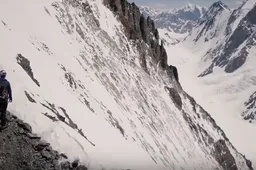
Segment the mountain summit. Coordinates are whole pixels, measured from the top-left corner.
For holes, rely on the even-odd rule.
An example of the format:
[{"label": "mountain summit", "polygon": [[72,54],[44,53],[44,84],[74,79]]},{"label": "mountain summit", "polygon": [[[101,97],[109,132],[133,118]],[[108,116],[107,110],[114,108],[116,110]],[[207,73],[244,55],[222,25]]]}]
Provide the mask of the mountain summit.
[{"label": "mountain summit", "polygon": [[167,29],[172,32],[185,34],[183,33],[189,33],[193,28],[196,24],[198,19],[202,17],[205,13],[207,9],[207,8],[192,4],[188,4],[180,8],[176,8],[171,10],[169,10],[166,12],[157,12],[152,9],[143,7],[140,8],[141,12],[146,16],[150,16],[154,21],[157,28],[166,29]]},{"label": "mountain summit", "polygon": [[198,61],[198,65],[200,65],[201,70],[198,70],[198,76],[202,79],[214,79],[218,80],[225,77],[225,82],[224,80],[219,84],[215,87],[222,91],[221,95],[227,94],[222,103],[229,103],[233,105],[230,101],[232,97],[232,101],[237,103],[236,108],[234,112],[239,111],[243,118],[249,122],[255,122],[256,118],[254,101],[255,103],[255,96],[256,80],[255,82],[256,69],[255,64],[256,60],[255,56],[256,46],[255,40],[256,32],[256,18],[255,20],[256,12],[256,0],[246,0],[237,8],[231,11],[225,4],[220,1],[214,3],[200,20],[198,25],[193,30],[190,35],[185,38],[183,42],[185,44],[196,51],[196,54],[201,57]]},{"label": "mountain summit", "polygon": [[196,21],[204,15],[207,9],[207,8],[199,6],[200,5],[197,5],[189,3],[189,4],[186,5],[180,8],[176,8],[170,11],[170,13],[174,14],[175,15],[179,18],[183,20],[187,20]]}]

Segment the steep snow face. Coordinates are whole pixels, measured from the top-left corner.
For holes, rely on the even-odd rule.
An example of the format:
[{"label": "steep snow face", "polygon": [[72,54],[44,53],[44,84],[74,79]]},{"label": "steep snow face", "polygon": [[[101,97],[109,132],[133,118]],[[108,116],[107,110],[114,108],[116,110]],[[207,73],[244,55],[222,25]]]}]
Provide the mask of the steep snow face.
[{"label": "steep snow face", "polygon": [[[244,107],[243,103],[247,101],[250,96],[254,91],[256,83],[255,76],[255,56],[256,47],[255,40],[255,26],[256,2],[255,0],[247,0],[229,16],[227,15],[219,15],[223,12],[217,12],[218,15],[210,15],[214,18],[204,17],[205,20],[200,28],[194,31],[192,35],[187,37],[187,41],[183,44],[191,44],[193,37],[197,37],[190,47],[201,52],[196,52],[200,59],[199,63],[201,70],[197,72],[200,77],[208,76],[210,74],[214,74],[217,78],[222,76],[227,77],[230,82],[226,83],[233,87],[232,93],[241,96],[237,100],[239,104],[239,110],[243,117],[252,111],[246,111],[240,110]],[[219,22],[212,27],[206,32],[215,33],[210,37],[200,33],[206,29],[201,29],[209,26],[204,23],[212,23],[212,20]],[[224,88],[229,89],[229,87],[225,84]],[[224,74],[229,73],[229,76]]]},{"label": "steep snow face", "polygon": [[202,53],[204,53],[214,45],[215,47],[216,43],[220,42],[224,39],[223,34],[225,30],[225,26],[227,25],[229,16],[230,16],[231,12],[229,8],[225,7],[226,6],[219,2],[215,2],[209,9],[205,14],[199,21],[197,25],[193,30],[191,34],[186,38],[187,42],[192,42],[202,49]]},{"label": "steep snow face", "polygon": [[158,29],[160,39],[164,41],[165,45],[167,45],[168,46],[177,44],[186,37],[186,34],[181,34],[172,32],[167,29]]},{"label": "steep snow face", "polygon": [[[256,159],[256,146],[255,148],[256,138],[252,135],[256,130],[255,124],[250,124],[243,120],[240,114],[244,111],[244,117],[251,114],[252,118],[248,116],[248,121],[254,122],[253,118],[254,108],[253,104],[255,104],[254,99],[249,97],[255,90],[255,70],[252,65],[250,66],[244,66],[248,68],[232,74],[227,74],[217,69],[211,74],[204,77],[198,77],[198,75],[202,70],[201,58],[193,49],[189,48],[182,43],[178,44],[169,46],[167,49],[169,64],[174,64],[178,69],[180,82],[185,91],[194,97],[196,101],[202,105],[205,110],[210,113],[215,120],[225,132],[234,146],[249,158],[252,162],[255,169],[256,165],[255,163]],[[247,107],[251,110],[247,110],[244,105],[245,101]],[[252,57],[256,53],[251,53]],[[252,61],[249,63],[253,63],[256,61]]]},{"label": "steep snow face", "polygon": [[229,19],[228,25],[226,30],[226,34],[232,34],[238,26],[241,21],[248,13],[253,7],[255,5],[256,1],[254,0],[245,0],[242,5],[238,8],[234,10],[230,18]]},{"label": "steep snow face", "polygon": [[141,7],[140,9],[142,13],[146,16],[150,16],[155,22],[157,28],[166,29],[172,32],[180,34],[186,34],[190,32],[196,24],[199,18],[201,18],[205,13],[207,8],[192,4],[188,4],[180,8],[170,9],[169,11],[163,12],[158,12],[153,10],[148,7]]},{"label": "steep snow face", "polygon": [[[222,68],[224,72],[229,73],[234,72],[244,65],[248,57],[249,52],[254,44],[255,26],[255,22],[254,17],[256,8],[255,5],[256,1],[248,0],[242,6],[237,9],[232,13],[224,4],[220,2],[214,3],[206,14],[201,20],[198,27],[193,31],[191,35],[186,38],[187,42],[192,43],[195,49],[202,48],[200,55],[204,56],[203,57],[203,63],[206,67],[200,75],[201,76],[205,76],[213,72],[214,67],[218,67]],[[209,62],[205,64],[206,60]],[[249,5],[251,7],[249,10]]]},{"label": "steep snow face", "polygon": [[197,100],[214,118],[220,125],[228,135],[236,147],[240,149],[253,160],[256,158],[255,146],[256,140],[252,135],[256,129],[255,124],[249,124],[248,122],[255,123],[255,111],[254,107],[255,101],[254,94],[256,87],[256,73],[255,64],[256,60],[255,31],[255,17],[256,12],[255,3],[256,1],[248,0],[240,7],[232,12],[218,3],[214,5],[209,9],[213,12],[207,12],[202,21],[194,31],[181,42],[174,46],[170,46],[167,50],[169,57],[169,64],[176,65],[179,71],[180,79],[183,88]]},{"label": "steep snow face", "polygon": [[1,59],[0,68],[7,70],[8,78],[12,84],[14,101],[9,106],[9,110],[20,118],[32,125],[34,131],[52,144],[55,149],[65,153],[72,159],[79,158],[90,169],[125,169],[142,170],[149,169],[153,170],[174,169],[226,169],[227,167],[242,170],[250,169],[250,163],[230,143],[224,133],[207,113],[171,79],[168,74],[160,69],[147,58],[147,64],[150,74],[145,73],[138,60],[139,55],[132,43],[127,40],[122,27],[111,11],[104,6],[100,0],[80,1],[68,0],[60,1],[50,0],[26,1],[14,0],[6,2],[0,1],[0,31]]}]

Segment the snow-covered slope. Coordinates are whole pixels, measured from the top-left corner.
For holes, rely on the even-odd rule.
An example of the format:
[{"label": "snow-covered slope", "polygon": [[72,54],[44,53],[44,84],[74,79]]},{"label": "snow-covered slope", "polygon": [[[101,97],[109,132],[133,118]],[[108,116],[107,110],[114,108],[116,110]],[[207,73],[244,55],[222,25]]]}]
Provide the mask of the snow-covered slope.
[{"label": "snow-covered slope", "polygon": [[183,20],[187,20],[196,21],[204,15],[207,10],[207,8],[206,7],[202,7],[198,5],[189,3],[188,4],[183,6],[180,8],[176,8],[168,12],[175,14],[178,18],[179,18]]},{"label": "snow-covered slope", "polygon": [[192,4],[188,4],[180,8],[171,9],[168,11],[163,12],[155,11],[153,9],[144,6],[140,8],[141,12],[146,16],[150,16],[155,22],[157,28],[166,29],[172,32],[182,34],[186,34],[190,32],[196,24],[199,18],[201,18],[204,14],[206,12],[207,8]]},{"label": "snow-covered slope", "polygon": [[[206,111],[210,113],[217,123],[222,127],[232,143],[237,148],[251,160],[255,169],[256,165],[255,163],[256,159],[256,146],[255,148],[256,139],[254,135],[253,135],[256,130],[256,126],[253,124],[249,124],[242,119],[240,113],[245,111],[244,101],[249,103],[245,106],[253,106],[250,111],[254,111],[253,108],[254,101],[248,102],[248,98],[252,93],[249,92],[255,90],[251,84],[253,81],[249,79],[250,72],[244,74],[236,75],[219,74],[219,72],[214,73],[204,77],[197,77],[201,70],[200,59],[197,54],[191,49],[186,47],[184,44],[180,43],[181,44],[171,45],[167,50],[169,63],[177,66],[179,72],[180,82],[184,90],[188,92]],[[249,109],[246,114],[246,116],[250,114]]]},{"label": "snow-covered slope", "polygon": [[[256,50],[255,41],[255,36],[256,32],[255,28],[256,24],[255,18],[256,10],[256,0],[247,0],[238,8],[231,12],[226,5],[219,1],[213,4],[200,23],[183,42],[188,47],[192,49],[196,52],[200,59],[199,63],[201,70],[198,71],[198,75],[201,77],[214,73],[216,78],[221,76],[221,75],[230,77],[229,81],[226,85],[234,87],[232,94],[233,93],[240,96],[238,100],[240,100],[240,107],[244,107],[242,103],[248,100],[250,96],[255,90],[256,81],[255,78],[256,73],[255,68],[256,68],[254,63],[256,62],[255,55]],[[224,74],[229,73],[229,76]]]},{"label": "snow-covered slope", "polygon": [[1,59],[0,68],[7,70],[8,78],[12,84],[14,100],[9,106],[10,111],[30,124],[35,132],[51,143],[54,148],[65,153],[72,159],[79,158],[88,168],[97,170],[104,169],[160,170],[169,169],[237,169],[242,170],[251,169],[250,162],[235,149],[229,141],[224,133],[206,111],[184,92],[170,74],[158,67],[146,53],[146,63],[149,73],[145,72],[140,63],[140,54],[135,47],[134,42],[127,39],[122,24],[118,21],[116,16],[98,0],[83,1],[79,0],[30,0],[22,1],[0,1],[0,47]]},{"label": "snow-covered slope", "polygon": [[249,0],[244,2],[242,6],[232,12],[226,5],[219,1],[215,3],[211,6],[207,12],[200,20],[199,24],[185,40],[185,41],[189,43],[193,42],[194,48],[199,50],[203,56],[204,61],[210,59],[210,64],[200,76],[204,76],[213,72],[213,68],[216,66],[223,68],[225,72],[230,73],[235,71],[245,63],[248,53],[249,48],[254,45],[255,23],[254,19],[255,9],[255,0]]},{"label": "snow-covered slope", "polygon": [[185,39],[186,43],[191,44],[192,42],[192,47],[197,49],[202,53],[200,54],[205,54],[208,50],[213,48],[215,47],[217,43],[224,41],[225,36],[224,38],[223,36],[231,13],[231,11],[226,5],[219,1],[210,6],[208,10],[202,18],[201,17],[198,23],[192,31],[190,35]]},{"label": "snow-covered slope", "polygon": [[172,32],[167,29],[158,29],[159,33],[159,35],[160,39],[164,41],[165,45],[169,46],[170,45],[174,45],[178,43],[186,37],[186,34],[181,34]]},{"label": "snow-covered slope", "polygon": [[250,124],[247,122],[255,122],[255,99],[254,95],[256,87],[256,71],[255,62],[256,64],[255,28],[256,0],[247,0],[241,6],[232,12],[227,6],[220,1],[213,4],[197,26],[190,35],[178,44],[174,46],[170,46],[167,50],[169,58],[169,63],[176,65],[179,71],[183,88],[197,100],[213,117],[230,137],[231,141],[236,147],[240,149],[254,161],[256,158],[255,146],[256,138],[252,135],[256,130],[255,124]]},{"label": "snow-covered slope", "polygon": [[253,7],[255,4],[255,0],[244,0],[243,4],[238,8],[234,10],[230,18],[229,19],[228,28],[227,26],[226,34],[232,34],[235,30],[241,21],[248,13]]}]

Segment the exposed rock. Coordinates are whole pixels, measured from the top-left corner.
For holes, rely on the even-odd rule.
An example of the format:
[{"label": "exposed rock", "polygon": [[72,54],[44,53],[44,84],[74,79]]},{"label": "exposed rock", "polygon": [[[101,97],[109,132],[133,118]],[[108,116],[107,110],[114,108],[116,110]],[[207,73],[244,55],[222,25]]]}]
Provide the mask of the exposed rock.
[{"label": "exposed rock", "polygon": [[[212,155],[218,163],[222,166],[224,170],[237,170],[238,168],[236,164],[235,158],[233,156],[230,151],[230,147],[236,150],[227,137],[222,129],[218,126],[213,118],[200,106],[196,103],[194,99],[185,92],[184,91],[184,95],[189,99],[191,104],[194,109],[193,109],[200,119],[203,119],[207,121],[215,129],[223,136],[223,139],[219,139],[218,141],[214,141],[214,140],[208,133],[203,126],[201,126],[198,122],[194,120],[193,115],[191,115],[183,111],[183,116],[189,125],[191,129],[191,130],[195,132],[193,133],[198,139],[200,144],[208,145],[212,145]],[[252,166],[251,161],[247,159],[243,154],[242,156],[246,161],[246,163],[249,169],[253,170]]]},{"label": "exposed rock", "polygon": [[66,159],[69,158],[65,155],[67,154],[61,153],[60,156]]},{"label": "exposed rock", "polygon": [[36,102],[27,91],[24,91],[26,96],[30,102],[35,103],[36,103]]},{"label": "exposed rock", "polygon": [[56,117],[52,116],[47,113],[41,113],[50,119],[54,122],[58,121],[58,119]]},{"label": "exposed rock", "polygon": [[[142,41],[149,46],[148,51],[148,53],[153,59],[156,63],[160,63],[160,66],[164,69],[168,68],[167,67],[167,54],[165,49],[163,45],[163,41],[160,45],[159,42],[159,35],[158,31],[155,27],[154,21],[149,17],[147,17],[147,18],[140,13],[140,9],[134,4],[136,3],[129,3],[125,0],[103,0],[104,4],[112,10],[118,17],[123,25],[125,29],[126,36],[130,39],[132,40],[136,40],[135,42],[137,46],[137,48],[142,56],[145,55],[145,49],[143,45],[142,46],[140,40],[144,40]],[[145,66],[145,60],[142,64],[145,71],[147,72]],[[145,57],[139,57],[144,61]]]},{"label": "exposed rock", "polygon": [[174,88],[164,87],[169,91],[169,95],[175,104],[179,109],[182,109],[182,100],[178,92]]},{"label": "exposed rock", "polygon": [[[41,141],[39,137],[34,137],[38,135],[32,134],[32,133],[29,125],[20,120],[15,116],[12,116],[8,111],[7,116],[10,118],[8,123],[9,125],[7,128],[0,131],[0,169],[3,170],[44,170],[42,169],[49,170],[62,170],[60,165],[59,161],[63,159],[60,154],[56,151],[52,150],[49,143],[45,142],[46,141]],[[71,166],[71,162],[65,161],[67,166],[65,166],[66,170],[87,170],[86,166],[80,165],[78,160],[72,163],[73,169]],[[19,133],[20,130],[23,134]]]},{"label": "exposed rock", "polygon": [[39,82],[35,79],[33,72],[31,68],[30,61],[26,58],[20,54],[18,54],[16,58],[17,59],[17,63],[21,66],[28,75],[36,85],[40,87],[40,86]]},{"label": "exposed rock", "polygon": [[43,150],[42,152],[41,150],[41,154],[44,158],[49,159],[53,159],[52,155],[47,151]]},{"label": "exposed rock", "polygon": [[71,169],[70,163],[66,161],[67,162],[62,162],[61,165],[62,170],[67,170]]},{"label": "exposed rock", "polygon": [[[255,17],[256,13],[256,6],[252,7],[252,8],[242,20],[238,20],[239,24],[232,33],[233,26],[232,23],[236,22],[237,17],[243,12],[242,5],[241,7],[233,11],[229,19],[228,24],[226,28],[225,33],[227,37],[226,41],[217,45],[215,49],[210,50],[207,55],[214,57],[213,63],[204,71],[198,76],[202,77],[212,73],[215,66],[222,67],[226,73],[232,73],[239,69],[240,67],[244,65],[247,60],[248,52],[251,47],[255,45],[255,29],[256,21]],[[215,19],[217,18],[212,18]]]},{"label": "exposed rock", "polygon": [[198,77],[203,77],[212,73],[213,73],[214,64],[211,64],[209,68],[208,68],[199,75]]},{"label": "exposed rock", "polygon": [[44,141],[38,141],[40,142],[36,143],[35,148],[37,151],[41,151],[42,150],[46,147],[50,145],[50,144]]},{"label": "exposed rock", "polygon": [[178,83],[179,81],[178,71],[177,67],[171,65],[169,66],[168,67],[167,71],[171,78],[172,78],[173,75],[175,79]]},{"label": "exposed rock", "polygon": [[119,121],[112,116],[112,112],[108,110],[107,112],[109,115],[109,121],[112,125],[114,127],[118,129],[123,136],[125,136],[125,132],[121,125],[120,125]]},{"label": "exposed rock", "polygon": [[31,139],[40,139],[40,137],[35,134],[30,133],[26,133],[27,136]]},{"label": "exposed rock", "polygon": [[242,114],[242,115],[245,121],[246,120],[247,120],[252,123],[252,122],[256,122],[256,92],[254,92],[244,104],[245,106],[245,110]]},{"label": "exposed rock", "polygon": [[87,167],[80,165],[74,170],[88,170]]},{"label": "exposed rock", "polygon": [[236,162],[234,158],[230,152],[224,140],[218,140],[218,141],[214,143],[214,152],[213,154],[218,162],[223,168],[223,169],[232,170],[238,170],[237,165],[236,167]]},{"label": "exposed rock", "polygon": [[[54,104],[47,102],[48,105],[41,103],[41,105],[48,109],[57,116],[57,118],[46,113],[43,113],[45,116],[54,121],[57,119],[57,121],[59,120],[66,124],[67,125],[71,128],[75,130],[91,144],[91,145],[95,146],[95,144],[88,139],[84,134],[81,129],[76,125],[78,124],[75,124],[69,116],[69,115],[63,107],[59,107],[60,110],[64,113],[65,117],[60,114],[55,105],[56,104]],[[68,122],[66,121],[67,119],[68,121]]]},{"label": "exposed rock", "polygon": [[243,65],[246,61],[248,52],[244,51],[246,52],[240,55],[240,56],[230,60],[230,62],[226,65],[225,70],[225,72],[230,73],[234,72],[235,71]]},{"label": "exposed rock", "polygon": [[79,160],[76,160],[72,162],[72,168],[74,168],[78,167]]},{"label": "exposed rock", "polygon": [[18,126],[19,126],[25,130],[25,131],[32,132],[32,129],[30,125],[26,123],[22,122],[24,121],[18,120],[17,122]]},{"label": "exposed rock", "polygon": [[50,145],[46,147],[45,150],[49,151],[53,150],[51,146]]}]

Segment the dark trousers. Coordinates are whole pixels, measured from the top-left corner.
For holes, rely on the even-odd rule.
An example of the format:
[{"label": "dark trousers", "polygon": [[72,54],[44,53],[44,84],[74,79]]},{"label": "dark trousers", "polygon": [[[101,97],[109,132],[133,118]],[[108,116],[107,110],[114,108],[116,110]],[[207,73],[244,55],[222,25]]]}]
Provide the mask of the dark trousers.
[{"label": "dark trousers", "polygon": [[0,98],[0,114],[1,126],[2,126],[6,125],[7,120],[6,117],[6,110],[8,105],[8,101],[5,100],[3,101],[2,102]]}]

